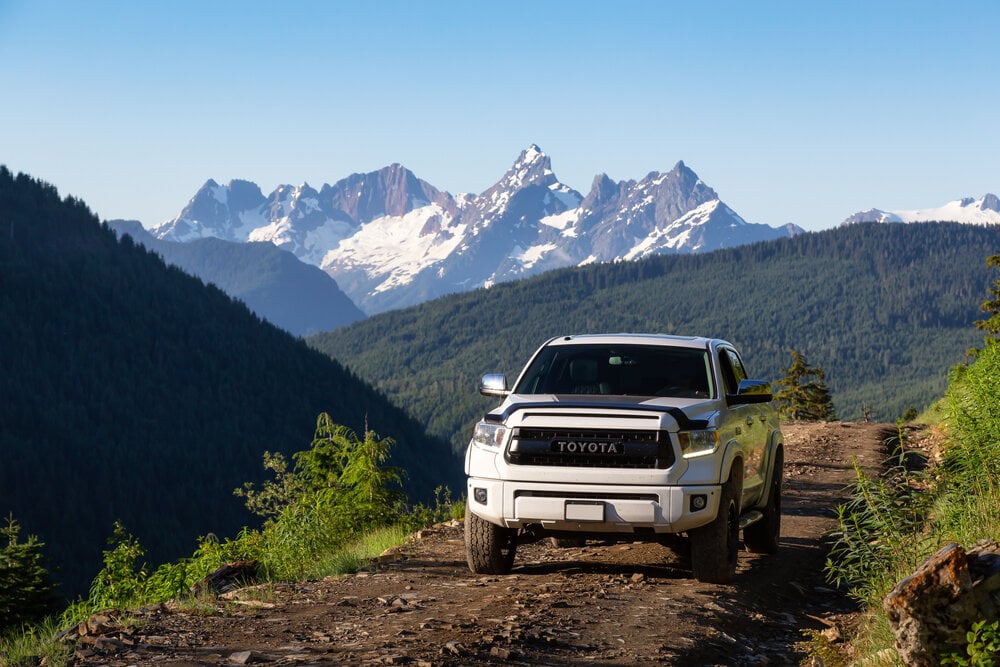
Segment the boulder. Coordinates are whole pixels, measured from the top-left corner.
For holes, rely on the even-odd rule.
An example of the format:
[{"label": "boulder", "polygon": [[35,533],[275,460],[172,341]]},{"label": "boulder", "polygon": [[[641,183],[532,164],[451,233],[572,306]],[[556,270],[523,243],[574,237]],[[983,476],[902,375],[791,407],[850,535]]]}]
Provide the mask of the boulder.
[{"label": "boulder", "polygon": [[227,563],[197,582],[192,587],[192,594],[198,597],[205,595],[216,595],[249,585],[256,581],[258,566],[257,561],[236,561]]},{"label": "boulder", "polygon": [[895,636],[895,646],[905,664],[912,667],[928,667],[940,665],[941,656],[953,652],[964,654],[967,642],[966,634],[975,622],[982,620],[993,622],[1000,613],[1000,546],[993,540],[979,542],[967,551],[955,543],[948,544],[924,561],[913,574],[900,581],[884,599],[883,606]]}]

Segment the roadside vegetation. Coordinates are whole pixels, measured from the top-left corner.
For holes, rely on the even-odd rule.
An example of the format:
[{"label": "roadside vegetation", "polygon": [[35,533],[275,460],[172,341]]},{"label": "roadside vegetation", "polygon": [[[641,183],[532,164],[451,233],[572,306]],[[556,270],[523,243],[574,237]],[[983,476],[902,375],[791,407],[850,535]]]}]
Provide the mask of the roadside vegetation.
[{"label": "roadside vegetation", "polygon": [[831,394],[825,380],[825,372],[821,367],[808,365],[804,356],[796,350],[790,350],[792,361],[789,367],[782,370],[782,378],[775,383],[779,389],[773,397],[783,419],[793,421],[813,420],[820,421],[836,421],[836,415]]},{"label": "roadside vegetation", "polygon": [[60,631],[80,623],[94,613],[110,609],[126,610],[172,600],[196,604],[213,594],[197,584],[227,563],[240,563],[253,583],[307,580],[356,572],[388,549],[404,544],[408,535],[421,528],[464,516],[464,499],[452,500],[449,489],[439,488],[433,505],[410,506],[399,488],[405,472],[386,464],[394,442],[368,429],[361,437],[323,412],[318,418],[311,448],[294,454],[291,463],[280,453],[264,453],[264,466],[273,477],[259,486],[249,483],[234,491],[263,522],[259,529],[244,528],[236,537],[221,540],[211,534],[202,538],[193,556],[151,568],[144,562],[145,550],[121,523],[116,523],[103,558],[104,566],[94,579],[88,597],[76,601],[60,614],[53,614],[52,585],[40,559],[40,544],[33,536],[21,543],[17,522],[11,517],[4,532],[10,545],[0,553],[0,627],[0,665],[34,665],[45,655],[47,665],[65,664],[68,657],[57,638]]},{"label": "roadside vegetation", "polygon": [[[907,451],[905,430],[900,426],[898,438],[893,443],[896,453],[889,468],[877,477],[859,469],[852,490],[852,500],[838,509],[839,526],[826,569],[831,582],[848,588],[863,608],[862,622],[849,642],[850,662],[876,661],[871,664],[898,664],[888,621],[882,609],[882,601],[900,579],[911,574],[922,561],[947,543],[955,542],[968,547],[983,539],[1000,540],[1000,439],[1000,359],[1000,279],[982,309],[990,315],[976,325],[987,333],[984,349],[972,351],[973,363],[953,368],[945,398],[925,414],[945,436],[939,465],[925,466]],[[994,665],[1000,663],[1000,630],[995,619],[983,619],[968,629],[966,653],[942,656],[945,665]],[[1000,269],[1000,255],[989,258],[989,265]],[[897,662],[886,661],[885,656],[892,656]]]}]

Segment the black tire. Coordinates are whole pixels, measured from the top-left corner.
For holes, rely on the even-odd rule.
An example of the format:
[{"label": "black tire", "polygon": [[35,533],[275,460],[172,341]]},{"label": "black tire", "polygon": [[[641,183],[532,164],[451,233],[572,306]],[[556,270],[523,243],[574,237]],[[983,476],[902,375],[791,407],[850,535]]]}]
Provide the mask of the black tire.
[{"label": "black tire", "polygon": [[476,515],[467,507],[465,522],[465,542],[467,562],[471,571],[477,574],[507,574],[511,571],[517,547],[517,531],[496,525]]},{"label": "black tire", "polygon": [[582,538],[574,538],[553,537],[549,538],[551,546],[558,548],[577,548],[585,546],[586,540]]},{"label": "black tire", "polygon": [[767,504],[763,511],[763,519],[745,528],[743,532],[743,539],[747,550],[753,553],[772,554],[778,552],[781,529],[781,503],[783,476],[783,450],[779,448],[776,452],[771,481],[769,487]]},{"label": "black tire", "polygon": [[742,467],[734,465],[729,478],[722,486],[718,515],[712,523],[690,531],[692,569],[695,577],[698,581],[706,583],[729,584],[735,579],[739,546],[739,530],[740,502],[742,491]]}]

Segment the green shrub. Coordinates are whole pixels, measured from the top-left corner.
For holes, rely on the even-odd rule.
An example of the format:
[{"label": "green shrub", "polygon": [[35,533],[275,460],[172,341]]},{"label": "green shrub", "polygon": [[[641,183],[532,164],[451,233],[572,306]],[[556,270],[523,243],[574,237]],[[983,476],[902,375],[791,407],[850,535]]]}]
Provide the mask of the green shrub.
[{"label": "green shrub", "polygon": [[980,539],[1000,537],[1000,519],[996,511],[1000,498],[1000,418],[1000,343],[989,341],[972,365],[954,370],[948,390],[948,419],[951,441],[945,452],[942,509],[941,522],[957,541],[970,544]]},{"label": "green shrub", "polygon": [[993,667],[1000,662],[1000,621],[994,621],[988,624],[985,620],[974,623],[971,630],[966,633],[967,645],[965,655],[953,653],[943,656],[941,661],[941,665],[955,665],[961,667]]},{"label": "green shrub", "polygon": [[92,609],[96,610],[127,607],[144,599],[147,574],[145,563],[139,563],[145,552],[135,537],[129,534],[120,522],[115,522],[113,534],[109,541],[109,548],[103,552],[104,567],[92,583],[88,601]]},{"label": "green shrub", "polygon": [[464,518],[465,502],[464,496],[454,501],[451,496],[451,490],[446,487],[440,486],[435,489],[435,498],[433,506],[418,504],[403,514],[403,524],[411,530],[418,530],[425,527],[453,520]]}]

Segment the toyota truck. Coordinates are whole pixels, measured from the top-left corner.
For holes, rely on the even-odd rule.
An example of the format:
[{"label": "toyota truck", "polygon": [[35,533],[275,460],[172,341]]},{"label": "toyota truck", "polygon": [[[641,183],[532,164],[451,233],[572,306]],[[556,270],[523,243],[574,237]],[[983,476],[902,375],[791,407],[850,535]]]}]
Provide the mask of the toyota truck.
[{"label": "toyota truck", "polygon": [[505,574],[511,571],[518,545],[546,538],[565,546],[588,540],[673,542],[678,538],[689,540],[693,575],[702,582],[727,583],[734,581],[741,538],[750,552],[774,554],[779,544],[783,469],[783,440],[769,382],[749,378],[739,351],[726,340],[653,334],[568,335],[548,340],[538,349],[511,386],[504,374],[485,374],[478,391],[503,401],[477,423],[466,452],[467,498],[465,542],[468,565],[475,574]]}]

